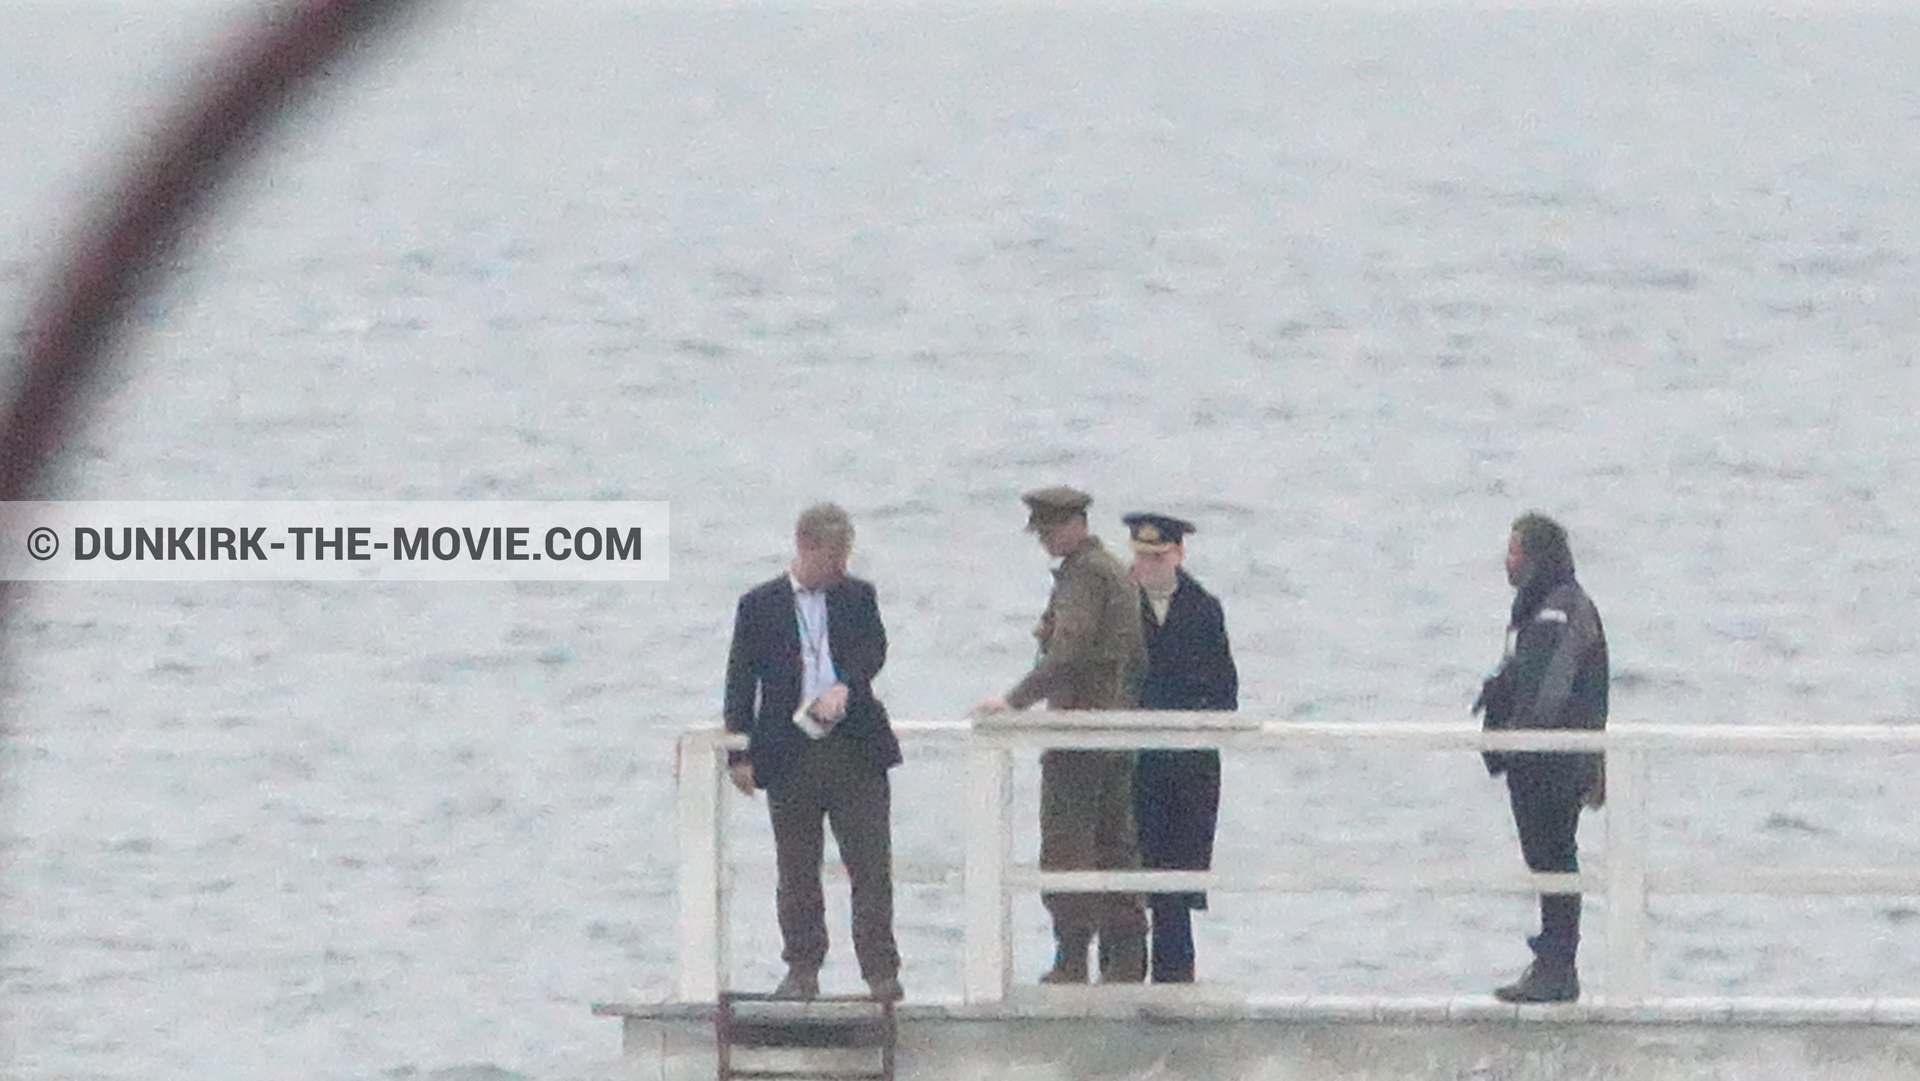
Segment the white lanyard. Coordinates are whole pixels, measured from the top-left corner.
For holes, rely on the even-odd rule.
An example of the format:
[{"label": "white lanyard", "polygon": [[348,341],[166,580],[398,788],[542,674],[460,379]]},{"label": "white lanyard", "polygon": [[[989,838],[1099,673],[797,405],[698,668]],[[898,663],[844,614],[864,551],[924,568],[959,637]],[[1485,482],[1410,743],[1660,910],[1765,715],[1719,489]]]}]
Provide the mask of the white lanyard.
[{"label": "white lanyard", "polygon": [[837,677],[831,657],[825,596],[821,594],[816,616],[810,617],[809,610],[812,606],[802,602],[800,592],[795,592],[796,622],[802,654],[804,699],[810,701],[834,682]]}]

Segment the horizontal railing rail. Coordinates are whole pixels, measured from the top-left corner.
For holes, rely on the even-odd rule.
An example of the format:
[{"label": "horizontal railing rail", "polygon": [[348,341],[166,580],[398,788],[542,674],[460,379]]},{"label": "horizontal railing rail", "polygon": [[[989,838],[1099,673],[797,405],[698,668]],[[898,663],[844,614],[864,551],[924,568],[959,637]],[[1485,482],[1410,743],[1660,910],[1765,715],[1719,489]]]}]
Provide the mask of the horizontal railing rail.
[{"label": "horizontal railing rail", "polygon": [[[1652,1001],[1648,967],[1646,900],[1649,892],[1684,894],[1920,895],[1920,867],[1777,868],[1721,864],[1647,865],[1646,803],[1650,756],[1674,753],[1920,752],[1920,727],[1866,725],[1744,726],[1617,724],[1605,731],[1514,730],[1487,732],[1467,723],[1315,722],[1267,719],[1253,713],[1185,712],[1053,712],[999,713],[971,721],[896,721],[902,741],[954,743],[968,756],[963,790],[964,998],[976,1006],[1005,1000],[1011,980],[1011,900],[1015,891],[1309,891],[1582,892],[1606,896],[1606,994],[1618,1006]],[[1602,867],[1573,874],[1534,874],[1512,866],[1441,864],[1345,867],[1332,863],[1233,871],[1044,871],[1012,860],[1013,753],[1041,749],[1160,749],[1215,748],[1230,751],[1314,746],[1449,751],[1603,751],[1607,754],[1606,849]],[[716,727],[689,730],[681,736],[677,753],[679,948],[676,994],[681,1001],[714,1002],[725,983],[724,751],[745,741]]]}]

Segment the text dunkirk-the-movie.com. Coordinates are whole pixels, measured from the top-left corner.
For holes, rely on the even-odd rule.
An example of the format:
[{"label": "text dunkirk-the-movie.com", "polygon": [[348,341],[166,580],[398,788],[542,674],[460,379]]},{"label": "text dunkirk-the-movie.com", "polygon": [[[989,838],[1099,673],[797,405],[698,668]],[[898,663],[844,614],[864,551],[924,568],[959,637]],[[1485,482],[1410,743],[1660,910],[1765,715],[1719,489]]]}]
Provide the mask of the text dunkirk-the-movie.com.
[{"label": "text dunkirk-the-movie.com", "polygon": [[41,501],[0,504],[0,579],[23,581],[661,581],[668,578],[668,504],[661,501]]}]

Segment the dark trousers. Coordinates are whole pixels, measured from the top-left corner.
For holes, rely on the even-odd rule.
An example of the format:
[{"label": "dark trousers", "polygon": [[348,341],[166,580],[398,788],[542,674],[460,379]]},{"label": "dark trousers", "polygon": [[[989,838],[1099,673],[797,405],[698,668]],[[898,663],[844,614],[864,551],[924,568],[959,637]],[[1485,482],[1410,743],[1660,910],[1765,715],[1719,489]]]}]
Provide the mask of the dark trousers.
[{"label": "dark trousers", "polygon": [[[1041,870],[1125,870],[1139,867],[1131,807],[1133,752],[1098,750],[1048,750],[1041,756]],[[1145,934],[1146,919],[1139,893],[1075,893],[1045,892],[1041,897],[1053,920],[1057,939],[1084,946],[1097,930],[1103,939]]]},{"label": "dark trousers", "polygon": [[[1578,869],[1576,836],[1584,796],[1583,778],[1549,763],[1514,765],[1507,773],[1510,801],[1527,867],[1534,872],[1576,873]],[[1540,895],[1541,934],[1533,941],[1537,954],[1571,960],[1577,949],[1581,911],[1580,893]]]},{"label": "dark trousers", "polygon": [[1191,924],[1191,905],[1188,894],[1148,894],[1148,904],[1151,915],[1151,980],[1156,983],[1193,982],[1195,974],[1195,955]]},{"label": "dark trousers", "polygon": [[[1146,750],[1138,753],[1133,786],[1133,804],[1142,863],[1148,869],[1209,870],[1218,814],[1221,768],[1217,750]],[[1151,975],[1154,982],[1192,982],[1195,964],[1191,910],[1208,907],[1205,891],[1148,894],[1147,901],[1151,917]]]},{"label": "dark trousers", "polygon": [[792,968],[817,972],[829,951],[821,877],[824,843],[823,820],[832,830],[850,881],[852,938],[861,976],[869,981],[897,977],[899,956],[894,936],[890,838],[890,787],[887,773],[876,768],[849,740],[831,738],[809,743],[767,792],[778,867],[777,911],[783,942],[782,959]]}]

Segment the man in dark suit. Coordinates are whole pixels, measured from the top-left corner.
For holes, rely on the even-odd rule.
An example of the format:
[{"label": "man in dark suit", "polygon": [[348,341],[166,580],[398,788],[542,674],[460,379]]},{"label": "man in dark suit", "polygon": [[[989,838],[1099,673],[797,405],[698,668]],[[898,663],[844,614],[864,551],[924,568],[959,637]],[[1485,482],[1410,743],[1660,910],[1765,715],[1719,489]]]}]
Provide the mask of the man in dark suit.
[{"label": "man in dark suit", "polygon": [[[1160,514],[1135,513],[1125,516],[1135,557],[1128,576],[1140,587],[1139,610],[1149,660],[1138,703],[1141,710],[1237,710],[1238,681],[1220,602],[1184,570],[1184,537],[1196,530],[1190,522]],[[1217,749],[1140,751],[1133,784],[1133,805],[1143,866],[1149,869],[1206,870],[1210,868],[1220,792],[1220,758]],[[1190,912],[1208,905],[1205,892],[1150,893],[1152,979],[1156,983],[1193,981],[1194,957]]]},{"label": "man in dark suit", "polygon": [[726,730],[750,737],[746,751],[729,751],[730,777],[743,794],[766,788],[779,876],[777,907],[787,972],[774,993],[779,998],[811,998],[818,994],[818,974],[829,949],[820,872],[824,846],[823,819],[832,829],[850,880],[853,945],[861,973],[876,1000],[895,1001],[902,997],[892,907],[889,768],[901,761],[898,742],[870,684],[884,665],[888,644],[872,584],[845,574],[855,530],[844,511],[830,503],[804,510],[796,524],[796,556],[788,571],[748,592],[739,600],[728,663],[724,708]]}]

